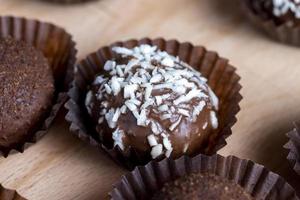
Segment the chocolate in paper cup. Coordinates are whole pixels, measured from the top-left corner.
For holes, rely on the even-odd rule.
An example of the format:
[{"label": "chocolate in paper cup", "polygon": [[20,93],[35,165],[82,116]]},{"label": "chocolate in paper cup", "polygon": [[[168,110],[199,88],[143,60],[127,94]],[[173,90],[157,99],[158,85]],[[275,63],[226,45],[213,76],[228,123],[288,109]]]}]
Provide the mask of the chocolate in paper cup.
[{"label": "chocolate in paper cup", "polygon": [[300,26],[298,27],[292,27],[287,23],[280,24],[280,25],[276,24],[274,19],[262,16],[262,13],[257,12],[253,7],[253,0],[242,0],[244,1],[242,5],[246,15],[253,24],[264,32],[270,37],[277,41],[291,45],[298,46],[300,46]]},{"label": "chocolate in paper cup", "polygon": [[30,143],[34,143],[39,139],[46,134],[47,130],[50,126],[62,106],[68,99],[67,92],[71,82],[73,79],[73,70],[76,59],[76,55],[77,51],[75,47],[75,43],[72,39],[72,36],[64,30],[64,29],[52,24],[24,18],[9,16],[0,16],[0,38],[11,37],[16,40],[20,40],[30,44],[42,52],[49,62],[51,69],[52,67],[55,83],[55,90],[54,97],[51,109],[41,123],[36,125],[31,132],[26,135],[22,140],[8,147],[0,147],[0,153],[6,158],[13,149],[19,152],[23,152],[25,146]]},{"label": "chocolate in paper cup", "polygon": [[0,183],[0,199],[3,200],[26,200],[26,199],[20,196],[17,192],[17,191],[9,189],[4,188]]},{"label": "chocolate in paper cup", "polygon": [[147,164],[152,158],[140,157],[132,148],[125,152],[121,151],[118,146],[110,148],[102,142],[94,129],[95,126],[91,123],[91,119],[87,113],[84,102],[88,87],[94,80],[96,74],[101,73],[105,62],[115,56],[110,49],[114,46],[124,46],[130,48],[140,44],[145,44],[156,45],[160,50],[164,50],[173,56],[177,56],[183,61],[189,64],[197,70],[201,72],[203,76],[208,79],[208,84],[218,97],[220,102],[220,108],[218,112],[219,123],[219,127],[218,131],[210,136],[205,143],[199,153],[212,154],[216,152],[226,144],[225,140],[231,133],[231,128],[236,121],[236,113],[240,110],[239,103],[242,98],[239,92],[242,86],[239,83],[240,77],[235,73],[236,69],[230,65],[227,59],[222,58],[215,52],[209,51],[201,46],[195,46],[190,43],[181,43],[176,40],[166,40],[161,38],[155,39],[144,38],[140,40],[130,40],[123,42],[117,42],[109,46],[103,47],[96,52],[89,55],[77,65],[73,85],[69,93],[70,100],[65,105],[68,111],[65,119],[70,122],[70,131],[74,133],[81,139],[95,146],[100,149],[104,149],[113,159],[129,169],[133,169],[134,166]]},{"label": "chocolate in paper cup", "polygon": [[295,128],[287,134],[287,136],[289,139],[288,143],[287,144],[286,143],[284,147],[289,150],[289,152],[287,158],[293,167],[293,168],[300,176],[300,137],[299,126],[296,122],[295,124]]},{"label": "chocolate in paper cup", "polygon": [[113,189],[109,194],[112,200],[122,200],[129,199],[133,200],[138,199],[150,199],[158,191],[162,188],[165,183],[173,181],[185,175],[193,173],[210,174],[218,176],[225,179],[230,180],[239,185],[249,194],[256,199],[263,200],[269,199],[276,200],[299,200],[294,189],[280,176],[270,171],[266,168],[249,160],[241,159],[233,156],[225,157],[219,155],[207,156],[201,154],[192,158],[184,156],[176,160],[169,159],[165,159],[159,162],[153,161],[144,166],[137,167],[131,172],[123,176],[120,181],[115,184]]}]

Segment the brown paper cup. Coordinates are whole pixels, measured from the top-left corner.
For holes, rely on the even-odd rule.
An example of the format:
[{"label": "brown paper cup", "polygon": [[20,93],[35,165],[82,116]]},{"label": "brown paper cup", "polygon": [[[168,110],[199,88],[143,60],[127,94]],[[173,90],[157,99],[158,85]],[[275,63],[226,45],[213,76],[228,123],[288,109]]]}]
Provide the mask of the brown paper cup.
[{"label": "brown paper cup", "polygon": [[286,23],[279,25],[277,25],[273,19],[267,18],[262,17],[261,13],[256,12],[254,8],[253,10],[253,5],[252,0],[243,0],[243,8],[247,16],[253,24],[264,32],[270,37],[280,42],[296,46],[300,46],[300,27],[291,27]]},{"label": "brown paper cup", "polygon": [[122,152],[118,147],[114,148],[107,147],[94,130],[93,126],[84,105],[85,94],[87,93],[87,86],[91,84],[95,77],[95,74],[101,73],[105,61],[114,57],[114,55],[111,50],[111,46],[120,46],[133,47],[139,44],[145,44],[156,45],[159,49],[164,50],[186,62],[201,72],[204,77],[208,78],[208,83],[219,98],[220,102],[220,109],[218,114],[220,125],[218,131],[210,136],[203,146],[199,153],[213,154],[227,144],[225,140],[231,133],[231,127],[237,120],[235,116],[240,109],[238,103],[242,98],[239,92],[241,88],[239,81],[240,77],[235,72],[235,68],[230,65],[226,59],[219,57],[217,53],[208,51],[203,47],[199,46],[194,46],[190,43],[180,43],[175,40],[167,40],[160,38],[152,40],[148,38],[138,40],[130,40],[123,42],[118,42],[109,46],[103,47],[96,52],[91,54],[77,65],[75,76],[75,81],[72,88],[69,92],[70,99],[65,106],[68,111],[65,119],[71,123],[70,130],[83,140],[99,148],[103,148],[110,156],[127,168],[131,169],[135,166],[145,164],[151,160],[151,158],[140,157],[132,148],[127,152]]},{"label": "brown paper cup", "polygon": [[7,148],[0,147],[0,152],[4,157],[8,156],[12,149],[23,153],[25,144],[30,143],[35,143],[40,138],[45,135],[47,130],[55,118],[58,112],[67,99],[67,93],[70,83],[73,79],[73,67],[75,63],[77,50],[75,48],[75,44],[72,39],[72,36],[63,29],[55,25],[34,20],[23,18],[8,16],[2,16],[0,19],[0,37],[7,37],[9,36],[15,39],[24,41],[32,45],[43,52],[44,55],[48,60],[53,71],[55,82],[55,92],[51,110],[49,112],[46,117],[42,120],[41,124],[37,124],[33,131],[28,134],[23,140]]},{"label": "brown paper cup", "polygon": [[0,199],[3,200],[26,200],[26,199],[22,197],[14,190],[7,189],[5,188],[0,184]]},{"label": "brown paper cup", "polygon": [[291,132],[287,133],[289,140],[288,142],[284,147],[289,150],[289,154],[288,154],[287,158],[292,165],[294,170],[300,175],[300,136],[299,127],[297,123],[295,123],[295,127]]},{"label": "brown paper cup", "polygon": [[122,179],[114,185],[114,189],[109,194],[112,200],[122,200],[129,199],[133,200],[138,199],[151,199],[151,196],[160,189],[161,189],[164,183],[171,181],[190,173],[210,173],[232,181],[240,185],[247,192],[256,199],[263,200],[267,199],[271,200],[299,200],[294,190],[283,178],[267,169],[263,166],[252,162],[252,161],[241,159],[233,156],[223,157],[219,155],[207,156],[201,154],[193,158],[184,156],[176,160],[169,159],[165,159],[159,162],[153,161],[149,163],[145,166],[137,167],[131,172],[122,177]]}]

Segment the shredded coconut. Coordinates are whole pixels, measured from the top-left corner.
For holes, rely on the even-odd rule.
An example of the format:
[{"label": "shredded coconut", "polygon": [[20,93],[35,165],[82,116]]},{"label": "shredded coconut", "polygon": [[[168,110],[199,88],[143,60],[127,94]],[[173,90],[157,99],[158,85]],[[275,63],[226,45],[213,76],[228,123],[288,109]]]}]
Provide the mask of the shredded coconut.
[{"label": "shredded coconut", "polygon": [[154,135],[152,134],[148,136],[147,137],[148,142],[151,147],[156,146],[158,144],[156,139]]},{"label": "shredded coconut", "polygon": [[124,146],[123,142],[124,132],[118,128],[113,132],[112,137],[113,141],[114,139],[114,146],[119,146],[121,150],[124,150]]},{"label": "shredded coconut", "polygon": [[216,129],[218,128],[218,121],[216,115],[217,114],[213,111],[210,112],[211,123],[213,128]]},{"label": "shredded coconut", "polygon": [[[156,46],[151,46],[145,44],[130,49],[123,47],[113,47],[112,51],[120,56],[124,58],[128,58],[128,63],[123,64],[119,64],[112,60],[108,60],[104,65],[104,70],[112,76],[108,79],[102,75],[97,76],[93,84],[99,85],[99,90],[97,94],[97,98],[102,101],[100,111],[100,117],[97,123],[101,124],[105,120],[110,128],[114,129],[113,136],[114,146],[118,145],[123,150],[126,148],[121,139],[127,134],[117,126],[120,117],[130,112],[136,118],[136,122],[138,126],[150,127],[153,134],[147,135],[147,140],[151,148],[151,155],[153,159],[163,154],[168,158],[173,150],[172,143],[169,137],[172,131],[176,129],[183,120],[194,122],[200,114],[205,106],[209,106],[218,109],[218,98],[206,83],[207,80],[197,71],[187,64],[179,60],[179,58],[171,55],[164,51],[159,50]],[[124,102],[117,106],[108,104],[107,99],[111,98],[120,95],[124,98]],[[149,113],[156,113],[161,120],[168,120],[169,127],[164,127],[157,118],[152,118]],[[210,115],[212,125],[215,129],[218,125],[216,114],[213,110]],[[88,93],[86,99],[86,107],[89,108],[91,103],[92,93]],[[184,146],[185,152],[189,146]],[[163,144],[158,144],[160,140]]]},{"label": "shredded coconut", "polygon": [[300,19],[300,1],[298,0],[273,0],[273,14],[278,17],[282,16],[288,13],[289,11],[293,13],[295,17],[295,18]]},{"label": "shredded coconut", "polygon": [[152,158],[154,159],[161,155],[163,151],[163,147],[162,144],[157,144],[156,146],[152,147],[151,154]]}]

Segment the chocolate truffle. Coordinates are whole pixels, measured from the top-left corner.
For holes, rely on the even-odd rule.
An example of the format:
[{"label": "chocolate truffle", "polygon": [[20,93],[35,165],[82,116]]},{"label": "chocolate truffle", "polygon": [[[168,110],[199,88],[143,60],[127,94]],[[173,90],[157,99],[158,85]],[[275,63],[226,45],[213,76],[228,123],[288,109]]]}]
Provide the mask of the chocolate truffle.
[{"label": "chocolate truffle", "polygon": [[54,90],[54,81],[51,69],[46,59],[41,52],[37,50],[33,47],[23,42],[14,40],[11,38],[0,39],[0,92],[1,96],[0,101],[0,149],[15,148],[20,143],[24,143],[27,138],[40,126],[40,122],[44,120],[44,115],[48,112],[52,102]]},{"label": "chocolate truffle", "polygon": [[217,109],[218,111],[218,99],[214,93],[207,84],[207,80],[197,71],[187,64],[183,62],[177,57],[171,55],[164,51],[159,50],[156,46],[145,45],[141,45],[133,48],[117,47],[113,47],[112,51],[116,54],[115,59],[107,60],[104,66],[104,72],[96,76],[86,96],[85,104],[88,112],[96,125],[96,130],[99,134],[101,142],[110,147],[117,147],[126,153],[130,147],[139,155],[143,156],[147,155],[153,159],[167,157],[178,157],[184,154],[193,154],[198,153],[201,146],[205,143],[212,132],[218,128]]},{"label": "chocolate truffle", "polygon": [[166,183],[161,190],[155,193],[152,200],[183,200],[181,199],[199,200],[197,199],[204,200],[254,200],[254,198],[249,194],[239,185],[230,180],[224,179],[218,176],[210,174],[204,174],[197,173],[193,174],[187,175],[178,179],[173,182]]},{"label": "chocolate truffle", "polygon": [[265,18],[269,19],[273,19],[277,25],[280,25],[286,23],[291,27],[295,27],[300,25],[300,1],[296,0],[254,0],[252,2],[254,10]]}]

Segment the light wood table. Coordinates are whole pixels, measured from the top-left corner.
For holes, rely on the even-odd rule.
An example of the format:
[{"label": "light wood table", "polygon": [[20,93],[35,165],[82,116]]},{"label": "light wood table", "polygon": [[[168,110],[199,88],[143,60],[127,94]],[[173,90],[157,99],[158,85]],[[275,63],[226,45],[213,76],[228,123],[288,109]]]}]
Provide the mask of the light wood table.
[{"label": "light wood table", "polygon": [[[238,8],[237,4],[238,0],[229,0],[225,1],[215,0],[101,0],[97,2],[67,6],[55,5],[32,0],[0,0],[0,15],[11,15],[24,16],[51,22],[66,28],[74,37],[78,44],[79,54],[79,60],[103,45],[119,40],[134,38],[162,36],[169,39],[175,38],[181,41],[190,41],[196,44],[205,45],[208,49],[217,51],[224,57],[229,58],[231,63],[238,68],[238,73],[242,76],[241,84],[243,85],[242,94],[244,98],[241,103],[241,111],[238,115],[238,121],[233,129],[233,135],[227,139],[228,145],[218,153],[225,155],[233,155],[254,160],[281,174],[293,184],[300,186],[300,177],[293,172],[286,159],[287,152],[282,146],[288,141],[284,134],[292,128],[292,121],[300,120],[300,49],[279,44],[270,40],[250,25]],[[16,189],[25,197],[31,200],[67,200],[71,199],[82,200],[105,199],[112,186],[126,171],[120,168],[103,153],[96,150],[69,133],[67,124],[64,120],[64,112],[60,115],[46,136],[36,144],[27,149],[23,154],[18,153],[10,156],[6,159],[0,158],[0,181],[7,187]]]}]

